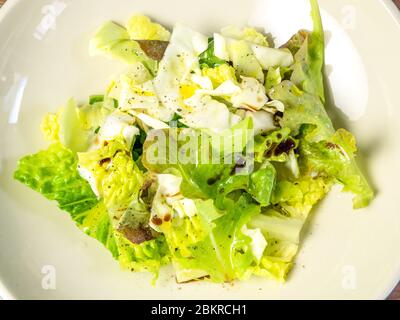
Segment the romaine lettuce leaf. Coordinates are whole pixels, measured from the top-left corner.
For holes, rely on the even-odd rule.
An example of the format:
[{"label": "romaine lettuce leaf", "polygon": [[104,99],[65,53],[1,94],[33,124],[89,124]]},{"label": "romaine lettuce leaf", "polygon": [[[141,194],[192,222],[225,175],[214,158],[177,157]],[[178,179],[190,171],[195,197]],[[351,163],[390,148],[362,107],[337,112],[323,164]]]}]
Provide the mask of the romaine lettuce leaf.
[{"label": "romaine lettuce leaf", "polygon": [[119,255],[119,251],[114,235],[114,228],[110,222],[110,218],[107,210],[102,201],[100,201],[96,206],[89,210],[81,213],[77,215],[71,215],[73,219],[81,230],[88,235],[102,243],[111,253],[113,257],[117,259]]},{"label": "romaine lettuce leaf", "polygon": [[328,179],[318,178],[313,178],[305,176],[294,181],[284,180],[278,181],[272,196],[272,207],[268,208],[259,215],[254,216],[247,225],[252,228],[259,228],[262,232],[267,242],[266,248],[261,259],[260,264],[253,268],[253,273],[260,276],[274,279],[281,282],[285,281],[286,277],[292,266],[299,247],[300,233],[307,218],[314,205],[325,196],[330,189],[331,183]]},{"label": "romaine lettuce leaf", "polygon": [[156,279],[158,275],[159,268],[169,262],[169,252],[164,237],[160,235],[153,239],[137,244],[132,242],[121,232],[115,229],[112,225],[108,211],[102,200],[98,205],[88,211],[83,212],[73,217],[78,226],[83,232],[99,241],[110,251],[113,256],[120,264],[121,268],[133,271],[148,271],[154,274]]},{"label": "romaine lettuce leaf", "polygon": [[122,268],[132,271],[148,271],[154,274],[155,276],[154,280],[158,279],[157,278],[160,267],[169,263],[170,261],[170,255],[168,247],[164,237],[161,235],[154,239],[138,244],[133,244],[119,232],[115,230],[114,235],[119,254],[118,260]]},{"label": "romaine lettuce leaf", "polygon": [[110,212],[113,222],[117,223],[125,211],[133,201],[137,199],[141,187],[143,183],[143,175],[137,167],[132,158],[131,151],[127,149],[126,145],[121,138],[110,141],[104,146],[97,150],[87,152],[78,154],[79,160],[79,166],[92,174],[94,178],[96,187],[100,196],[102,197],[105,205]]},{"label": "romaine lettuce leaf", "polygon": [[306,220],[314,205],[316,204],[329,192],[332,185],[332,179],[323,177],[312,177],[305,175],[293,181],[287,180],[282,180],[278,181],[274,190],[271,201],[276,210],[280,211],[284,215],[293,218],[304,220]]},{"label": "romaine lettuce leaf", "polygon": [[14,174],[14,178],[40,193],[48,199],[57,201],[60,208],[70,213],[73,217],[94,207],[99,202],[87,181],[81,178],[77,170],[77,159],[75,154],[70,150],[66,148],[59,143],[53,143],[47,150],[38,152],[37,154],[26,156],[19,160],[17,169]]}]

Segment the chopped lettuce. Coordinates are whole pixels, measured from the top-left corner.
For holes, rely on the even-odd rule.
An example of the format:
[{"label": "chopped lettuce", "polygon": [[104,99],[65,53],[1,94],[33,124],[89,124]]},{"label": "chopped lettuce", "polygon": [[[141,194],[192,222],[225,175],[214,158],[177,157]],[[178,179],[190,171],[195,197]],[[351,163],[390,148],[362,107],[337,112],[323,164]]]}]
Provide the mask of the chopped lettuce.
[{"label": "chopped lettuce", "polygon": [[259,264],[253,268],[253,273],[259,276],[275,279],[280,282],[285,281],[288,273],[293,265],[293,261],[298,251],[300,238],[300,233],[307,218],[311,210],[316,203],[323,198],[330,189],[331,183],[321,178],[313,178],[305,176],[300,178],[295,181],[282,180],[278,182],[272,196],[273,207],[267,209],[260,214],[253,217],[248,224],[250,228],[259,228],[266,239],[267,245]]},{"label": "chopped lettuce", "polygon": [[200,67],[201,69],[208,68],[214,68],[227,63],[226,61],[215,56],[214,51],[214,41],[211,37],[208,42],[208,47],[204,52],[199,55],[199,61]]},{"label": "chopped lettuce", "polygon": [[160,236],[152,240],[147,241],[140,244],[134,244],[127,239],[119,232],[115,230],[114,235],[119,253],[118,260],[122,268],[132,271],[148,271],[154,274],[156,281],[160,267],[169,263],[170,261],[170,255],[168,247],[163,236]]},{"label": "chopped lettuce", "polygon": [[59,128],[60,140],[63,144],[65,146],[75,152],[79,152],[83,151],[87,149],[89,145],[89,136],[83,127],[83,125],[80,116],[80,111],[74,99],[70,99],[65,107],[61,109],[61,111],[58,119],[59,123]]},{"label": "chopped lettuce", "polygon": [[269,45],[267,38],[261,33],[256,30],[256,29],[248,27],[244,28],[241,29],[235,26],[229,26],[227,27],[226,27],[221,30],[221,34],[226,37],[231,38],[238,40],[244,40],[259,45],[268,47]]},{"label": "chopped lettuce", "polygon": [[127,24],[127,31],[131,39],[136,40],[152,40],[169,41],[170,37],[170,32],[159,24],[152,22],[147,16],[141,15],[135,15],[130,18]]},{"label": "chopped lettuce", "polygon": [[118,59],[130,64],[134,64],[138,62],[143,63],[153,76],[155,75],[158,65],[157,61],[148,57],[142,49],[137,41],[132,40],[127,30],[123,27],[111,21],[102,25],[98,30],[90,42],[90,54],[95,55],[99,54]]},{"label": "chopped lettuce", "polygon": [[[200,198],[215,197],[218,186],[216,182],[228,177],[233,173],[236,165],[236,160],[242,163],[243,157],[235,157],[231,151],[241,154],[245,148],[248,141],[253,137],[248,134],[252,124],[251,119],[247,118],[240,123],[228,130],[223,131],[219,134],[209,133],[203,130],[173,128],[159,132],[155,131],[145,141],[142,161],[147,170],[159,173],[163,173],[167,170],[175,169],[182,177],[182,191],[184,195],[190,198]],[[185,150],[186,147],[188,152],[181,152],[179,158],[175,150]],[[187,138],[189,142],[183,139],[183,136]]]},{"label": "chopped lettuce", "polygon": [[251,47],[246,41],[242,40],[232,40],[227,43],[227,48],[229,55],[230,59],[232,62],[239,75],[255,78],[262,83],[264,83],[264,75],[262,67],[260,63],[255,56]]},{"label": "chopped lettuce", "polygon": [[298,146],[298,140],[294,138],[290,135],[291,132],[289,128],[285,127],[284,128],[273,131],[267,134],[261,134],[256,136],[254,146],[255,157],[255,161],[260,163],[266,160],[280,162],[285,162],[289,160],[290,156],[290,152],[296,150]]},{"label": "chopped lettuce", "polygon": [[41,125],[41,130],[43,134],[43,136],[45,140],[51,142],[55,142],[59,141],[60,137],[60,135],[59,114],[55,114],[49,113],[43,118]]},{"label": "chopped lettuce", "polygon": [[224,82],[229,80],[233,82],[233,83],[237,83],[237,81],[235,73],[235,69],[231,66],[227,64],[223,64],[215,67],[207,67],[202,69],[202,72],[203,76],[208,77],[212,82],[214,89],[220,86]]}]

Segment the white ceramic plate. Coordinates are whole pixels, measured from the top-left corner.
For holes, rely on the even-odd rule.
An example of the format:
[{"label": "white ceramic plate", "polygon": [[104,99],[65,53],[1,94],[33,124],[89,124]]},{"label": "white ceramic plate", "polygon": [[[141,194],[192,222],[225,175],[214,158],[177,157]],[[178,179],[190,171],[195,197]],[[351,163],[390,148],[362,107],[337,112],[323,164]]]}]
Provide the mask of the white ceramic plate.
[{"label": "white ceramic plate", "polygon": [[[227,299],[290,299],[301,298],[366,299],[385,298],[400,278],[400,219],[399,182],[400,141],[397,130],[400,126],[400,93],[398,80],[400,72],[400,16],[391,1],[375,0],[320,0],[327,37],[327,72],[333,95],[331,100],[344,111],[335,110],[336,124],[351,129],[358,138],[360,163],[379,195],[369,208],[356,212],[352,210],[350,196],[334,191],[317,209],[308,228],[296,265],[285,285],[255,278],[249,281],[232,285],[223,285],[206,283],[176,284],[168,267],[163,271],[156,286],[150,286],[151,275],[121,271],[108,252],[98,243],[77,230],[66,214],[59,211],[55,205],[12,179],[12,173],[20,156],[44,147],[38,127],[45,112],[54,111],[71,96],[85,100],[89,94],[102,92],[111,74],[121,71],[121,64],[99,58],[89,58],[87,51],[88,40],[98,25],[109,19],[125,22],[133,12],[142,12],[169,26],[178,21],[207,33],[229,24],[239,25],[249,23],[272,33],[279,45],[298,29],[311,26],[307,0],[260,0],[244,1],[222,0],[185,1],[173,0],[121,0],[117,1],[97,0],[9,0],[0,11],[0,285],[0,295],[7,298],[67,299],[71,298],[174,299],[222,298]],[[45,286],[54,271],[55,288]]]}]

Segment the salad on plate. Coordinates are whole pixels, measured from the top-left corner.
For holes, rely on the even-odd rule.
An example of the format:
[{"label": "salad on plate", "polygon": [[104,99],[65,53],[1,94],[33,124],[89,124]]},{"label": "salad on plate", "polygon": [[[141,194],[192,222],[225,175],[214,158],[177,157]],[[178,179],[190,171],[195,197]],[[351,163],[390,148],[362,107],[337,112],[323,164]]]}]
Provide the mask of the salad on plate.
[{"label": "salad on plate", "polygon": [[71,99],[56,113],[49,113],[44,117],[41,127],[44,137],[49,143],[48,149],[20,159],[13,177],[49,199],[57,201],[60,209],[67,212],[82,231],[101,242],[125,270],[152,272],[157,277],[161,266],[172,264],[178,282],[206,279],[215,282],[228,282],[246,279],[253,275],[282,281],[286,279],[298,251],[301,231],[314,206],[325,197],[334,184],[342,184],[344,192],[352,192],[354,209],[366,207],[374,197],[374,193],[356,164],[356,142],[354,136],[344,129],[335,129],[324,107],[325,100],[323,77],[324,53],[324,33],[317,1],[311,0],[313,31],[301,30],[278,49],[264,34],[253,28],[230,26],[207,36],[179,23],[170,31],[142,15],[134,15],[125,26],[110,22],[103,23],[90,41],[89,53],[116,59],[127,65],[126,72],[116,75],[102,94],[91,95],[87,103],[79,103]]}]

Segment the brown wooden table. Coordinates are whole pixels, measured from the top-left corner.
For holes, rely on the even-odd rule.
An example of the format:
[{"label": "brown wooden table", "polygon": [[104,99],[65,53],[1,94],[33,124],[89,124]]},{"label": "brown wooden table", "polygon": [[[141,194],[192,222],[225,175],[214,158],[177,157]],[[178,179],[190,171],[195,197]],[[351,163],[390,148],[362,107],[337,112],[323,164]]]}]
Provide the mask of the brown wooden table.
[{"label": "brown wooden table", "polygon": [[[392,293],[388,298],[388,299],[393,300],[400,300],[400,282]],[[394,2],[399,8],[400,10],[400,0],[393,0]],[[0,8],[4,3],[8,0],[0,0]]]}]

